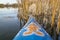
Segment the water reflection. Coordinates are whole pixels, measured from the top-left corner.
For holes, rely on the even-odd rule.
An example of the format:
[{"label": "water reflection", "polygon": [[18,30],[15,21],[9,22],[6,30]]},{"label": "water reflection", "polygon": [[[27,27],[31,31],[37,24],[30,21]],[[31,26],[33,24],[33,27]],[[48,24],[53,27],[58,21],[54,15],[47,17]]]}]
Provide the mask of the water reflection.
[{"label": "water reflection", "polygon": [[0,40],[12,40],[12,39],[20,29],[20,23],[17,16],[18,10],[17,8],[0,8]]}]

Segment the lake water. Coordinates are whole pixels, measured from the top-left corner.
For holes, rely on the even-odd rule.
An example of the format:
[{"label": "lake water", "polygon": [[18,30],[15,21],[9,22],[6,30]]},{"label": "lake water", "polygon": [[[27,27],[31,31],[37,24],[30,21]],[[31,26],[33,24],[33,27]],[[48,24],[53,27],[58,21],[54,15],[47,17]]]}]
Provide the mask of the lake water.
[{"label": "lake water", "polygon": [[20,29],[20,21],[19,21],[17,16],[18,12],[18,9],[16,8],[0,8],[0,40],[12,40],[17,33]]}]

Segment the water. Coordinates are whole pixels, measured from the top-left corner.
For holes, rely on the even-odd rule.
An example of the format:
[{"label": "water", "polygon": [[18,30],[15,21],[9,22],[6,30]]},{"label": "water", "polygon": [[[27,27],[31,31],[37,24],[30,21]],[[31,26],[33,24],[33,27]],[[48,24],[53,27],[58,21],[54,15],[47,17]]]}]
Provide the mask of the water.
[{"label": "water", "polygon": [[12,40],[17,33],[20,29],[20,23],[17,16],[18,10],[17,8],[0,8],[0,40]]}]

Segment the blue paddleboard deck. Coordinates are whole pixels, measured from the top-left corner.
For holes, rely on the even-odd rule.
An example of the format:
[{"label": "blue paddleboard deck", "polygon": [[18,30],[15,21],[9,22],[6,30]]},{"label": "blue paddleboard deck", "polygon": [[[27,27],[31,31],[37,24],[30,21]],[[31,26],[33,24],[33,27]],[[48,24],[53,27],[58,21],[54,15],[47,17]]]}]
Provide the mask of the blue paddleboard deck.
[{"label": "blue paddleboard deck", "polygon": [[13,40],[52,40],[51,36],[46,32],[38,22],[36,22],[35,18],[31,16],[28,21],[25,25],[17,34],[14,38]]}]

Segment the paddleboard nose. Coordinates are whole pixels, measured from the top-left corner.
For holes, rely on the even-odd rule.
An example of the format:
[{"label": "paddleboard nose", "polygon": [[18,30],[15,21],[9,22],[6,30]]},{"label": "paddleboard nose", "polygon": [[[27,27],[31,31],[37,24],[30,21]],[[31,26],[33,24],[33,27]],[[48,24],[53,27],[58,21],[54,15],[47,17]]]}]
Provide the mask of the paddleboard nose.
[{"label": "paddleboard nose", "polygon": [[28,21],[25,25],[17,34],[14,38],[13,40],[52,40],[51,36],[41,27],[43,26],[39,26],[41,25],[37,22],[36,21],[34,17],[30,16]]}]

